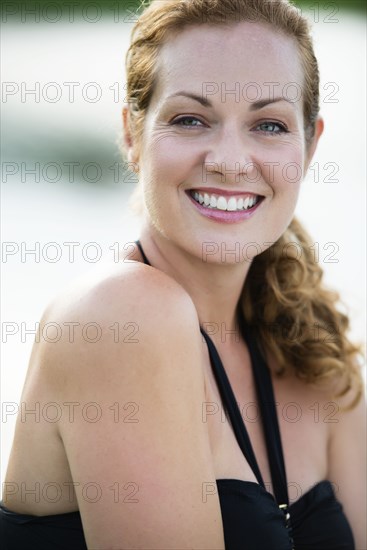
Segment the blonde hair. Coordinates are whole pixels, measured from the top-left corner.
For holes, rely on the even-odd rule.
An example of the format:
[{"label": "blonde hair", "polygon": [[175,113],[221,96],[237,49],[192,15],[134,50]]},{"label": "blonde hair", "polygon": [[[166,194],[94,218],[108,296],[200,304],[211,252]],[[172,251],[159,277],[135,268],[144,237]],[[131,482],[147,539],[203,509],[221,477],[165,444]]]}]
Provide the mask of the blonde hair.
[{"label": "blonde hair", "polygon": [[[278,375],[282,375],[291,368],[298,377],[309,383],[341,382],[342,388],[335,396],[341,396],[354,387],[355,393],[354,398],[347,408],[352,408],[360,399],[363,389],[363,380],[356,356],[361,352],[361,347],[351,343],[346,336],[349,326],[348,316],[335,308],[340,295],[325,288],[322,283],[323,272],[312,250],[312,240],[297,219],[293,218],[283,235],[269,248],[254,258],[250,268],[240,301],[246,321],[257,327],[260,347],[274,357],[280,368]],[[285,0],[154,0],[143,12],[132,29],[131,43],[126,55],[127,97],[129,108],[128,125],[133,140],[139,149],[146,113],[157,82],[157,59],[161,48],[171,37],[190,25],[229,25],[241,21],[258,22],[269,25],[296,41],[304,74],[303,109],[306,146],[310,145],[315,132],[315,125],[319,110],[319,73],[308,23],[297,8]],[[141,191],[138,185],[129,204],[137,214],[141,214]]]}]

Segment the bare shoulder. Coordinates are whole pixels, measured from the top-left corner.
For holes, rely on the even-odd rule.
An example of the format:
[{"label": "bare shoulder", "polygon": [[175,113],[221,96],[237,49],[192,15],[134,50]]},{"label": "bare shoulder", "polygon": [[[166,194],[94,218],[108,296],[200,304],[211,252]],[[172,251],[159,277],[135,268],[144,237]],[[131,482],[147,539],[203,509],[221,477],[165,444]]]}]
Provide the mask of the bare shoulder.
[{"label": "bare shoulder", "polygon": [[[366,396],[363,386],[361,389],[361,394],[357,402],[354,403],[358,394],[358,389],[353,381],[352,387],[339,396],[338,392],[343,389],[341,384],[337,385],[332,398],[336,411],[335,420],[330,426],[330,447],[342,445],[344,441],[350,438],[358,440],[358,435],[366,431],[367,407],[366,400]],[[336,455],[331,458],[334,462],[338,459]]]},{"label": "bare shoulder", "polygon": [[54,387],[65,384],[65,377],[74,381],[79,376],[85,376],[83,365],[87,365],[89,375],[99,369],[114,368],[121,363],[121,357],[132,357],[144,353],[154,355],[161,353],[162,349],[169,350],[169,345],[174,341],[176,346],[180,341],[200,340],[199,323],[195,307],[190,297],[183,287],[168,275],[150,266],[133,261],[112,266],[108,265],[91,271],[75,281],[58,295],[47,307],[42,317],[39,330],[33,350],[27,377],[40,375]]},{"label": "bare shoulder", "polygon": [[[79,404],[77,409],[85,414],[75,414],[72,421],[64,415],[57,426],[66,454],[82,519],[87,545],[94,548],[121,547],[168,549],[177,548],[224,548],[222,523],[209,437],[206,424],[202,422],[202,406],[205,399],[204,373],[201,367],[202,343],[195,307],[184,289],[168,276],[149,267],[132,263],[115,272],[72,290],[64,299],[58,298],[48,309],[44,322],[75,323],[76,328],[84,327],[84,336],[60,340],[53,345],[44,343],[34,365],[43,383],[51,387],[54,400],[62,404]],[[90,486],[97,492],[97,499],[90,499],[84,489]]]},{"label": "bare shoulder", "polygon": [[366,464],[367,430],[366,423],[367,411],[365,394],[363,393],[358,403],[352,408],[347,408],[353,399],[352,391],[348,391],[344,396],[334,398],[338,412],[335,422],[331,426],[329,448],[329,467],[328,478],[333,484],[338,499],[342,504],[346,515],[350,523],[358,550],[366,547],[367,543],[366,536],[367,499],[366,490],[367,481],[366,476]]},{"label": "bare shoulder", "polygon": [[78,279],[51,302],[46,311],[46,316],[54,315],[61,316],[73,314],[77,316],[92,315],[102,318],[109,315],[115,315],[117,311],[130,312],[137,315],[141,312],[143,318],[150,310],[153,318],[167,313],[166,308],[176,307],[181,310],[183,315],[189,313],[197,317],[194,305],[189,295],[182,286],[167,274],[157,269],[135,261],[128,261],[114,266],[109,264],[93,270]]},{"label": "bare shoulder", "polygon": [[362,393],[357,403],[351,406],[356,396],[356,391],[351,389],[341,396],[334,396],[333,400],[336,410],[335,420],[330,427],[330,461],[334,468],[338,465],[339,461],[343,462],[343,454],[340,448],[347,447],[351,451],[354,445],[363,450],[366,455],[366,435],[367,424],[366,426],[367,412],[366,396],[362,387]]}]

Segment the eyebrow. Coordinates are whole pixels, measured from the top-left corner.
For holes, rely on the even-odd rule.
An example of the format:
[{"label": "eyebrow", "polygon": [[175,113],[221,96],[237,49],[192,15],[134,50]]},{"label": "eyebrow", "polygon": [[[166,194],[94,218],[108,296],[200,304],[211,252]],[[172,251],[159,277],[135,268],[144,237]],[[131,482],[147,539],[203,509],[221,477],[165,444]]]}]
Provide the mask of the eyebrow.
[{"label": "eyebrow", "polygon": [[190,92],[180,91],[179,91],[167,97],[167,99],[178,96],[182,96],[190,98],[198,102],[202,105],[206,107],[212,107],[212,103],[207,99],[203,96],[198,95]]},{"label": "eyebrow", "polygon": [[[174,97],[181,96],[187,97],[192,99],[198,102],[205,107],[213,107],[212,103],[208,99],[203,96],[198,95],[194,93],[183,91],[179,91],[167,97],[167,99]],[[282,101],[286,101],[292,105],[295,103],[291,101],[284,97],[275,97],[277,98],[272,98],[256,101],[251,103],[250,110],[252,111],[259,110],[268,105]]]}]

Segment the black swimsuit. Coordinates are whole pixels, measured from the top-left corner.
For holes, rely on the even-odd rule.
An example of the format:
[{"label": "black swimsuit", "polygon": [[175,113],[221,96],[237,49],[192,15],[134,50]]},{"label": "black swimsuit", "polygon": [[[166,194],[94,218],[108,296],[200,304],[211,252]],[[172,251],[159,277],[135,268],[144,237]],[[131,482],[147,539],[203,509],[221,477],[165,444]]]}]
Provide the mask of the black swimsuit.
[{"label": "black swimsuit", "polygon": [[[275,498],[266,489],[237,403],[221,360],[212,341],[201,327],[201,332],[208,346],[210,360],[226,414],[230,421],[239,445],[258,482],[233,479],[216,479],[221,510],[226,550],[316,550],[355,550],[352,532],[340,502],[336,498],[332,484],[327,480],[320,481],[293,503],[289,504],[286,474],[276,409],[270,373],[256,343],[256,336],[252,328],[247,325],[239,307],[238,315],[241,332],[249,350],[252,368],[263,425]],[[62,514],[43,516],[22,515],[12,512],[0,503],[0,518],[2,549],[10,550],[86,550],[86,545],[79,511]],[[139,241],[136,241],[145,263],[150,265]]]}]

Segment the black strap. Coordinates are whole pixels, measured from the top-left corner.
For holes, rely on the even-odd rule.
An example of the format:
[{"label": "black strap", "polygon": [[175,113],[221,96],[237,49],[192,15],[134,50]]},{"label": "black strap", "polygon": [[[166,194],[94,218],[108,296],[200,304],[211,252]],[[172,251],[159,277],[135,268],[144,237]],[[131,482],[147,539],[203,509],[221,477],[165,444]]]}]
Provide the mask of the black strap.
[{"label": "black strap", "polygon": [[269,463],[275,497],[278,504],[289,504],[286,473],[280,432],[273,388],[270,372],[256,342],[256,338],[254,328],[246,324],[241,307],[239,309],[239,322],[243,337],[248,347],[251,359],[252,369],[256,387],[257,395],[261,413]]},{"label": "black strap", "polygon": [[223,366],[220,358],[212,341],[201,326],[200,329],[206,341],[208,346],[211,363],[226,413],[229,418],[239,445],[251,468],[259,484],[265,489],[265,485],[259,468],[256,459],[247,431],[244,425],[242,417],[234,394]]},{"label": "black strap", "polygon": [[134,241],[137,245],[140,251],[144,261],[144,263],[151,266],[151,265],[148,259],[145,254],[143,249],[139,240],[135,240],[137,241]]},{"label": "black strap", "polygon": [[[270,373],[256,342],[255,329],[246,323],[243,315],[242,308],[238,307],[238,313],[239,325],[244,339],[248,347],[251,359],[251,365],[262,419],[268,457],[275,497],[278,504],[289,504],[285,466],[273,388]],[[222,362],[213,342],[201,326],[201,332],[207,344],[212,367],[225,410],[233,428],[237,441],[259,484],[264,488],[265,486],[252,446],[246,427]],[[143,250],[140,241],[136,240],[135,242],[139,248],[145,264],[151,265]]]}]

